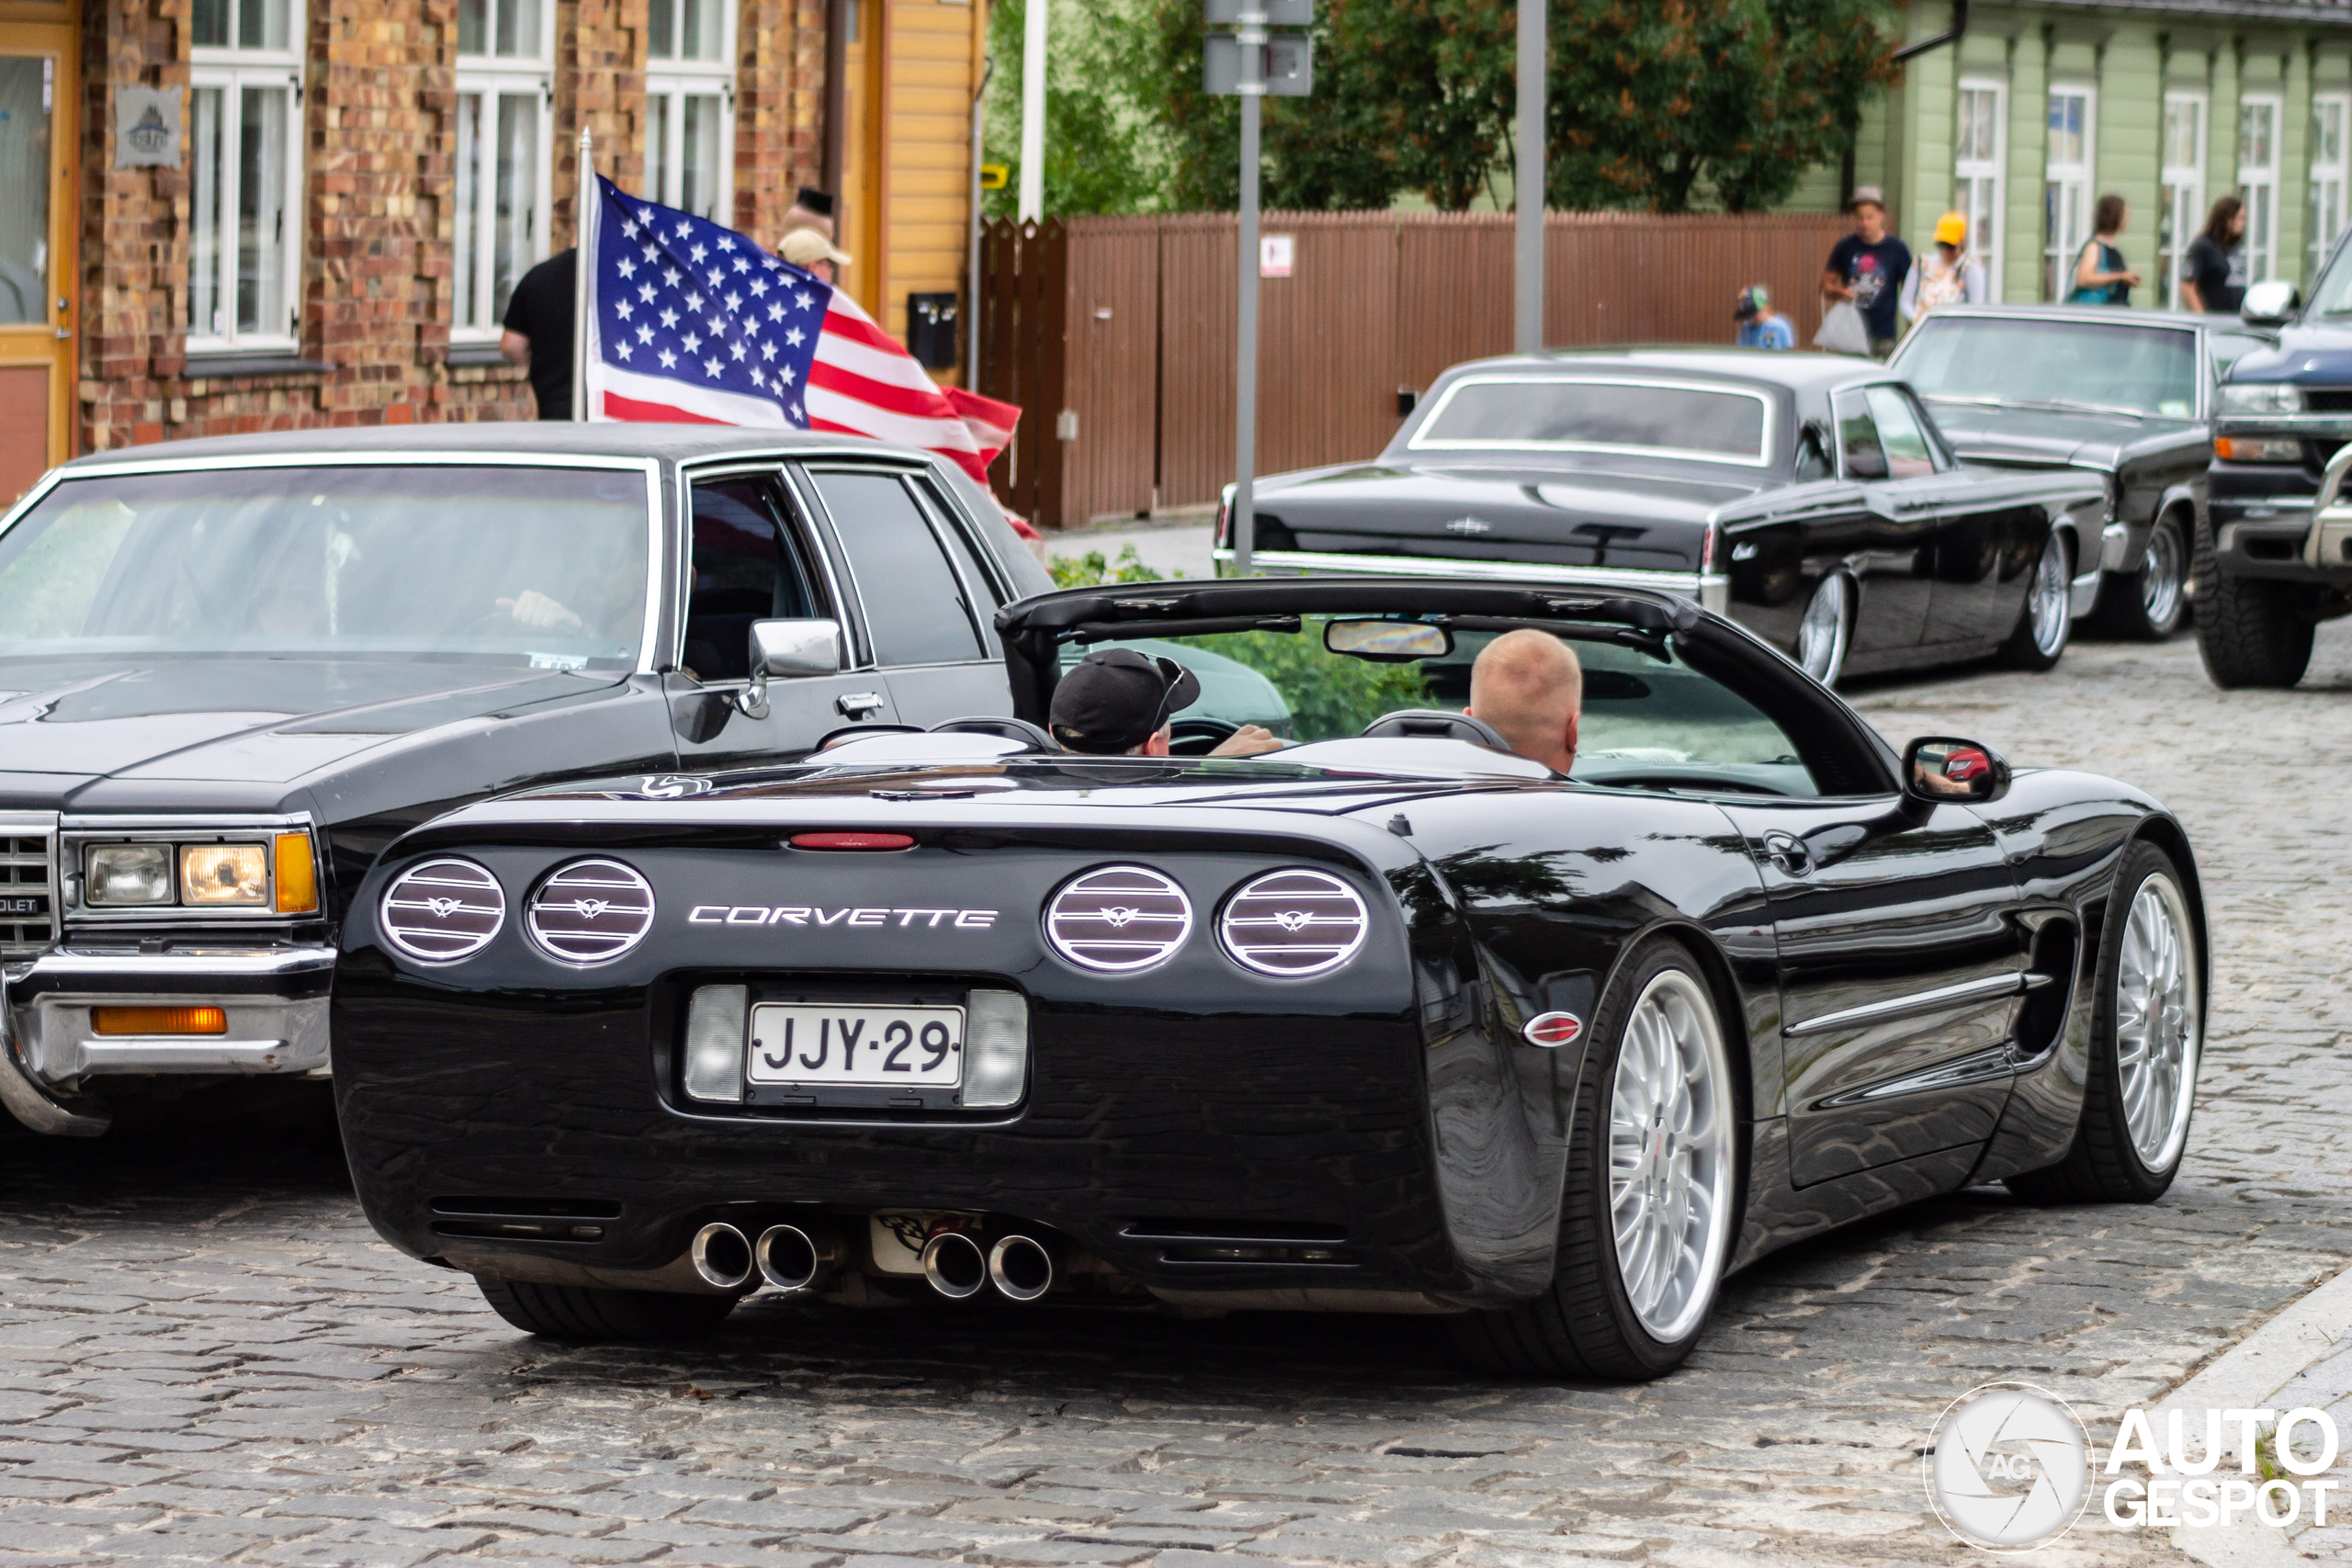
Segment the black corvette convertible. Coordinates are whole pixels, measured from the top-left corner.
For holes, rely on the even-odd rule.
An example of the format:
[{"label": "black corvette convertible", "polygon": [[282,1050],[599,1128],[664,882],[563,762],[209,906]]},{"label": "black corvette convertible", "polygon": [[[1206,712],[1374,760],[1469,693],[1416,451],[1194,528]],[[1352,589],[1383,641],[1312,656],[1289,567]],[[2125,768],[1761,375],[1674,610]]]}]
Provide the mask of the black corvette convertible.
[{"label": "black corvette convertible", "polygon": [[[1996,1179],[2030,1198],[2148,1201],[2166,1190],[2185,1148],[2201,1037],[2207,945],[2197,872],[2180,825],[2154,798],[2109,778],[2009,767],[1983,745],[1934,737],[1896,754],[1834,695],[1738,626],[1667,593],[1323,577],[1082,590],[1023,600],[999,617],[1018,713],[921,731],[859,728],[798,765],[553,788],[468,807],[406,835],[379,860],[346,922],[332,1020],[345,1138],[370,1221],[403,1252],[471,1274],[511,1323],[558,1337],[645,1338],[711,1326],[754,1289],[874,1306],[917,1297],[1448,1314],[1482,1365],[1552,1376],[1650,1378],[1690,1351],[1725,1273],[1805,1235],[1905,1201]],[[1088,647],[1124,640],[1211,652],[1257,671],[1296,745],[1259,758],[1074,756],[1040,728],[1058,673]],[[1519,758],[1460,708],[1477,649],[1522,626],[1567,638],[1584,667],[1582,739],[1569,777]],[[1179,750],[1204,750],[1229,724],[1196,710]]]}]

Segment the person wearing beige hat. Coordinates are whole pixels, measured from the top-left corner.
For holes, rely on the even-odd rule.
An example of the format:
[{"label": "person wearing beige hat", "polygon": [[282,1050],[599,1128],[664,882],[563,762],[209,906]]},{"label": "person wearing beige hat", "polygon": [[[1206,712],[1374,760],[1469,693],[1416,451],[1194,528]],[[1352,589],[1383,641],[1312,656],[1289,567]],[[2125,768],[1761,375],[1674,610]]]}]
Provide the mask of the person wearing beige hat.
[{"label": "person wearing beige hat", "polygon": [[1949,210],[1939,221],[1934,231],[1935,253],[1920,258],[1904,285],[1900,305],[1902,315],[1915,322],[1939,306],[1982,302],[1987,296],[1983,264],[1966,253],[1967,220],[1961,212]]},{"label": "person wearing beige hat", "polygon": [[784,236],[779,254],[786,262],[809,272],[830,286],[838,284],[837,268],[853,264],[853,257],[837,248],[825,233],[814,227],[792,230]]}]

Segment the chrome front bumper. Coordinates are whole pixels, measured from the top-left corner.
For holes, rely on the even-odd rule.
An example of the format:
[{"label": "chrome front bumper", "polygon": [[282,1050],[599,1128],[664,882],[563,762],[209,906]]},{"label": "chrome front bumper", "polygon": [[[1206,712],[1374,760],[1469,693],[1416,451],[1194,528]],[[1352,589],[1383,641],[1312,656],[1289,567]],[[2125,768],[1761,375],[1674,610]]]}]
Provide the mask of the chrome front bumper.
[{"label": "chrome front bumper", "polygon": [[[0,981],[0,1101],[34,1130],[68,1133],[103,1131],[103,1111],[76,1101],[96,1079],[111,1076],[303,1074],[329,1066],[328,1007],[336,952],[323,945],[242,946],[220,944],[155,953],[62,948],[7,967]],[[226,1017],[226,1032],[212,1036],[98,1034],[91,1010],[108,1005],[220,1008]]]},{"label": "chrome front bumper", "polygon": [[[1679,572],[1606,567],[1567,567],[1547,564],[1437,558],[1276,550],[1253,551],[1253,570],[1266,576],[1340,574],[1415,577],[1460,581],[1521,581],[1600,590],[1633,588],[1677,593],[1716,614],[1729,614],[1729,577],[1717,573]],[[1236,556],[1230,547],[1216,547],[1212,556],[1221,569],[1230,569]]]}]

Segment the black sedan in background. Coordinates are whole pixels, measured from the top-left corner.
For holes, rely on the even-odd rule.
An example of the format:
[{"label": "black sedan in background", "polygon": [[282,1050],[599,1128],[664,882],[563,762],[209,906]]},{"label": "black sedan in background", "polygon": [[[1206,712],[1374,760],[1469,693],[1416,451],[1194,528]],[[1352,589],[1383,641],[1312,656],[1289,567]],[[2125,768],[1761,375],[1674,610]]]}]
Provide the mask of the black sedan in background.
[{"label": "black sedan in background", "polygon": [[1985,306],[1939,308],[1917,326],[1889,364],[1928,402],[1940,431],[1970,463],[2024,468],[2071,468],[2101,477],[2110,502],[2097,557],[2083,557],[2083,567],[2102,572],[2090,626],[2113,635],[2146,638],[2169,637],[2185,619],[2194,540],[2205,509],[2217,380],[2235,359],[2275,341],[2232,318],[2181,312],[2122,311],[2103,306]]},{"label": "black sedan in background", "polygon": [[[1269,478],[1256,494],[1255,565],[1260,571],[1369,572],[1455,579],[1509,577],[1603,589],[1656,588],[1684,594],[1747,626],[1823,681],[1993,656],[2025,670],[2053,666],[2098,584],[2106,493],[2097,476],[1968,465],[1901,378],[1880,365],[1838,356],[1728,350],[1623,349],[1533,354],[1466,363],[1445,371],[1377,460]],[[1233,560],[1229,506],[1218,524],[1218,560]]]}]

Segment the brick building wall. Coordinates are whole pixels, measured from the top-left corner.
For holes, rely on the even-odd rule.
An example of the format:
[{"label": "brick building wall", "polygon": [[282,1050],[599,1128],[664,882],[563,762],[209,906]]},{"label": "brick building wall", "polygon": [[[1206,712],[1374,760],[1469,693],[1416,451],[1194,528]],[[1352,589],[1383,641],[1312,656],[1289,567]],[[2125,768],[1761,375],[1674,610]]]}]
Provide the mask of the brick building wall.
[{"label": "brick building wall", "polygon": [[[114,88],[128,85],[185,89],[190,85],[192,0],[85,0],[83,15],[82,322],[76,396],[79,449],[88,451],[179,437],[302,427],[534,417],[523,373],[475,349],[451,353],[456,218],[458,0],[308,0],[303,35],[301,240],[295,356],[192,364],[187,351],[194,167],[112,169]],[[734,127],[735,226],[772,244],[797,185],[820,183],[824,0],[740,0]],[[574,151],[582,126],[593,133],[597,167],[629,189],[642,186],[648,0],[557,0],[549,250],[571,244],[577,188]]]}]

